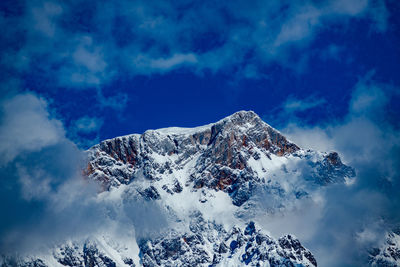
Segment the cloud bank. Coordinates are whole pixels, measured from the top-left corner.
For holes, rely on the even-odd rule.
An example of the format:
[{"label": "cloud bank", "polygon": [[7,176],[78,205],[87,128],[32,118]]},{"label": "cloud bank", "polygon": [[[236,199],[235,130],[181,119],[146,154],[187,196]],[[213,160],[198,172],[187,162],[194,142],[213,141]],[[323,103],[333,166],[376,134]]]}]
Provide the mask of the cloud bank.
[{"label": "cloud bank", "polygon": [[[400,218],[400,198],[398,193],[400,189],[400,138],[398,134],[398,128],[389,120],[387,115],[391,112],[391,99],[398,96],[398,90],[389,85],[380,83],[373,80],[373,72],[371,72],[357,82],[353,90],[352,97],[348,107],[348,113],[344,119],[319,126],[309,126],[300,122],[296,124],[289,117],[287,127],[281,131],[301,147],[315,149],[321,151],[337,151],[345,163],[355,168],[357,175],[354,183],[330,186],[323,189],[317,194],[301,202],[294,208],[284,215],[278,214],[269,219],[265,227],[278,236],[287,233],[293,233],[299,237],[302,242],[315,253],[318,263],[322,266],[362,266],[367,264],[368,258],[368,251],[374,247],[378,247],[383,238],[386,231],[394,229],[399,226]],[[293,101],[293,97],[288,99],[283,105],[295,106],[299,103],[305,103],[300,109],[306,109],[311,106],[309,99]]]}]

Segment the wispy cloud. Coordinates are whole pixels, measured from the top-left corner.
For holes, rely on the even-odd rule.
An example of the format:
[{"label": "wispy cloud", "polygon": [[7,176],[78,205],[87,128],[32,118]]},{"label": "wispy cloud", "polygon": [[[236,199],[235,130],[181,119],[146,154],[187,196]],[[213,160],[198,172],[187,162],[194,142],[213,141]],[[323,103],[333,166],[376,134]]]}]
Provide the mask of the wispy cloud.
[{"label": "wispy cloud", "polygon": [[320,106],[326,103],[326,100],[322,98],[318,98],[314,96],[311,96],[305,99],[296,99],[295,97],[291,96],[290,96],[283,105],[283,110],[287,113],[293,113],[300,112],[315,108]]},{"label": "wispy cloud", "polygon": [[385,30],[388,11],[383,1],[352,0],[354,1],[324,1],[318,4],[309,2],[295,1],[286,2],[278,1],[257,1],[249,5],[237,0],[229,4],[210,2],[199,2],[187,3],[163,1],[155,5],[149,2],[138,2],[120,1],[116,3],[99,4],[58,3],[50,1],[28,2],[23,7],[23,12],[12,15],[3,12],[0,22],[7,30],[3,35],[7,42],[18,42],[18,46],[10,47],[3,51],[3,67],[10,68],[22,74],[37,64],[63,87],[75,87],[100,85],[108,82],[120,71],[131,75],[142,74],[162,73],[182,67],[189,67],[198,73],[205,70],[220,71],[232,70],[239,65],[243,65],[240,69],[252,69],[250,77],[256,77],[260,67],[276,62],[289,66],[296,65],[290,54],[306,47],[324,28],[345,23],[353,18],[364,19],[376,24],[376,29]]},{"label": "wispy cloud", "polygon": [[100,129],[103,123],[104,122],[100,119],[101,118],[84,116],[75,121],[73,126],[76,130],[78,132],[89,133],[97,131]]},{"label": "wispy cloud", "polygon": [[279,127],[283,127],[290,122],[302,122],[303,119],[313,117],[307,114],[314,114],[318,112],[323,108],[329,105],[325,98],[321,97],[316,94],[309,96],[305,98],[301,98],[294,95],[289,95],[284,102],[279,105],[275,108],[269,111],[269,113],[264,116],[265,121],[270,123]]},{"label": "wispy cloud", "polygon": [[98,117],[83,116],[72,122],[68,128],[67,135],[69,139],[73,140],[76,145],[83,148],[89,148],[95,144],[100,142],[100,130],[103,125],[104,121],[102,118]]}]

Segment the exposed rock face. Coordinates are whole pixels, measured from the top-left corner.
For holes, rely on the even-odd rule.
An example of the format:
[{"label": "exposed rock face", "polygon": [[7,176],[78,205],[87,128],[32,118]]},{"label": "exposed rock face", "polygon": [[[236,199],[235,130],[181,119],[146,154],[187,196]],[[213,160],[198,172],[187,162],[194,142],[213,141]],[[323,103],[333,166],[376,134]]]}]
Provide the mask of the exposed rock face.
[{"label": "exposed rock face", "polygon": [[[218,165],[227,167],[236,170],[242,170],[246,168],[247,158],[255,153],[253,148],[258,147],[264,154],[286,155],[296,151],[300,148],[287,140],[284,136],[261,120],[254,112],[239,112],[214,124],[202,127],[174,132],[174,128],[157,130],[150,130],[141,135],[131,135],[107,140],[92,148],[86,173],[93,178],[102,182],[107,189],[110,185],[127,184],[133,177],[135,170],[142,169],[146,177],[150,179],[157,179],[159,175],[170,169],[172,165],[180,165],[195,154],[201,154],[197,171],[204,172],[208,168]],[[157,164],[154,154],[164,156],[174,156],[174,162],[167,161],[164,165]],[[223,187],[227,181],[222,181],[217,177],[217,184],[209,183],[213,187]],[[125,168],[115,168],[115,166],[122,166]]]},{"label": "exposed rock face", "polygon": [[[88,164],[84,172],[87,178],[99,182],[103,187],[102,197],[109,195],[113,199],[120,198],[119,205],[134,208],[141,203],[155,205],[168,215],[177,227],[169,230],[158,237],[138,237],[134,240],[135,248],[118,245],[118,240],[110,241],[100,236],[81,242],[70,242],[56,247],[46,259],[38,257],[27,258],[12,265],[11,259],[0,261],[3,266],[199,266],[318,266],[312,253],[301,245],[300,241],[289,234],[275,240],[258,227],[257,218],[252,218],[257,196],[275,205],[259,207],[264,214],[277,209],[282,210],[287,204],[304,197],[321,187],[334,183],[341,183],[355,176],[354,170],[342,163],[337,153],[325,153],[302,149],[285,138],[282,134],[264,122],[253,112],[241,111],[210,125],[194,128],[170,128],[146,131],[142,134],[129,135],[106,140],[88,150]],[[105,216],[115,217],[106,212]]]},{"label": "exposed rock face", "polygon": [[306,159],[312,170],[309,178],[316,183],[324,185],[336,182],[344,182],[345,177],[354,177],[354,170],[342,163],[337,153],[324,154],[311,151],[303,151],[296,145],[288,140],[276,130],[264,122],[253,112],[240,111],[216,123],[201,127],[189,129],[179,128],[171,128],[156,130],[150,130],[141,135],[129,135],[104,141],[89,150],[89,160],[86,173],[90,178],[101,182],[105,189],[122,184],[127,184],[135,178],[142,175],[149,180],[158,180],[166,174],[174,172],[185,167],[189,161],[194,161],[194,166],[188,174],[185,184],[190,184],[193,188],[198,189],[205,187],[226,192],[231,196],[234,204],[240,206],[250,197],[253,190],[263,177],[255,172],[255,168],[250,163],[251,159],[260,160],[260,157],[267,158],[271,161],[271,156],[286,157],[294,157]]}]

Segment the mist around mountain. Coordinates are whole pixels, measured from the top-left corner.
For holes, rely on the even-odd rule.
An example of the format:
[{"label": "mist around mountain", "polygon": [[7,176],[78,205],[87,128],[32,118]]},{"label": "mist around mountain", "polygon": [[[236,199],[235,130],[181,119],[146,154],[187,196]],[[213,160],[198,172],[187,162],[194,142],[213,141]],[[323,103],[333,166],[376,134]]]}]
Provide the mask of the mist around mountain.
[{"label": "mist around mountain", "polygon": [[[182,128],[176,127],[153,130],[106,140],[82,153],[63,137],[55,147],[50,147],[46,157],[35,158],[35,153],[29,158],[35,162],[32,167],[16,165],[24,197],[39,206],[24,208],[29,222],[14,225],[2,237],[2,266],[260,266],[341,266],[348,265],[397,266],[399,258],[399,235],[395,222],[395,214],[382,212],[380,205],[387,204],[378,190],[371,191],[362,186],[368,170],[355,168],[342,160],[337,152],[305,149],[289,140],[251,111],[240,111],[215,123],[194,128]],[[34,172],[38,164],[46,165],[49,158],[53,174],[70,176],[66,181],[43,179],[40,184],[35,184],[27,173]],[[394,190],[388,181],[382,180],[382,190]],[[74,162],[65,161],[68,155]]]}]

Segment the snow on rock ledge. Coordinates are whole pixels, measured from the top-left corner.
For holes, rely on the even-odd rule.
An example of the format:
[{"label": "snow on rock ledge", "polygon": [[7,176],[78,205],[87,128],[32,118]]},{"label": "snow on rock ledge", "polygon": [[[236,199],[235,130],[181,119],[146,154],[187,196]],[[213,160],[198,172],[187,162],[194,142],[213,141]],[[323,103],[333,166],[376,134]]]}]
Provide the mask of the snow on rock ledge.
[{"label": "snow on rock ledge", "polygon": [[[142,177],[154,183],[161,180],[166,181],[175,178],[182,169],[186,169],[184,177],[179,181],[181,185],[190,186],[196,190],[204,188],[224,191],[230,195],[234,204],[240,206],[248,200],[254,189],[260,186],[265,186],[265,181],[270,181],[277,168],[282,168],[301,162],[306,164],[308,173],[304,175],[305,167],[292,176],[301,176],[312,183],[323,185],[344,181],[355,176],[354,170],[342,163],[337,153],[324,153],[302,149],[285,138],[281,133],[264,122],[253,111],[240,111],[215,123],[195,128],[179,128],[175,127],[156,130],[150,130],[141,135],[136,134],[124,136],[106,140],[88,150],[89,161],[85,173],[89,178],[101,182],[105,190],[125,184]],[[292,166],[294,171],[301,168],[297,166]],[[165,182],[159,189],[168,187]]]}]

